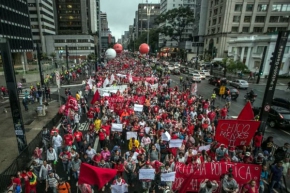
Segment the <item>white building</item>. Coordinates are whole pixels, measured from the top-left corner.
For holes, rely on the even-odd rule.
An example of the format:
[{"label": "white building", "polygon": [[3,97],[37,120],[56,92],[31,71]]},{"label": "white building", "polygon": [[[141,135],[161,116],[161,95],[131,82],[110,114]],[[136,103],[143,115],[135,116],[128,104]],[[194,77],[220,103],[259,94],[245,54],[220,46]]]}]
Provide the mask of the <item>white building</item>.
[{"label": "white building", "polygon": [[34,45],[35,48],[37,43],[38,44],[39,44],[42,51],[48,54],[52,53],[47,51],[45,48],[45,35],[55,35],[56,33],[55,21],[54,14],[54,2],[51,0],[28,0],[27,3],[28,3],[29,15],[31,23],[31,27]]},{"label": "white building", "polygon": [[[228,56],[232,58],[236,61],[239,60],[245,63],[252,72],[258,71],[260,67],[264,48],[266,45],[267,50],[263,67],[263,76],[268,75],[269,73],[270,67],[269,63],[275,48],[277,37],[277,35],[270,35],[272,36],[265,35],[259,36],[247,36],[243,37],[233,38],[227,42],[229,46],[228,48],[229,52],[228,51]],[[280,75],[289,74],[290,62],[290,38],[288,38],[288,42],[285,50],[282,62],[279,73]]]},{"label": "white building", "polygon": [[65,47],[68,46],[69,58],[71,60],[79,59],[83,60],[86,59],[87,55],[94,53],[94,45],[95,47],[94,37],[90,35],[54,35],[50,36],[45,36],[46,47],[45,49],[49,52],[47,53],[55,52],[58,58],[62,60],[64,60],[66,55]]}]

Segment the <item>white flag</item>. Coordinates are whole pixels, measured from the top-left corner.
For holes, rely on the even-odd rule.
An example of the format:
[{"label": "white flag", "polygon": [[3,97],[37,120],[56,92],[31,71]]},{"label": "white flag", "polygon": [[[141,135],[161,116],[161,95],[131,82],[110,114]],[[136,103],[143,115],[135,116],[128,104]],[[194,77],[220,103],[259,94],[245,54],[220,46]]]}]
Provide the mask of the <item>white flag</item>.
[{"label": "white flag", "polygon": [[111,85],[115,80],[114,74],[112,74],[110,78],[110,80],[109,84]]},{"label": "white flag", "polygon": [[103,88],[105,88],[109,83],[109,82],[108,78],[106,78],[103,83]]},{"label": "white flag", "polygon": [[133,81],[131,73],[130,73],[128,78],[130,83],[134,82]]}]

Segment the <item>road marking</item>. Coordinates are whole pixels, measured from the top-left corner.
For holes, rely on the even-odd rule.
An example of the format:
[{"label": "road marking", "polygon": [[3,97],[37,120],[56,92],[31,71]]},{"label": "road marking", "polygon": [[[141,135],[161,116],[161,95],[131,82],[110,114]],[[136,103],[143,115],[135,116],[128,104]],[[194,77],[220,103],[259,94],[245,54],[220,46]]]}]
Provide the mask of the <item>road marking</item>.
[{"label": "road marking", "polygon": [[290,133],[283,130],[280,130],[283,132],[289,135],[290,135]]}]

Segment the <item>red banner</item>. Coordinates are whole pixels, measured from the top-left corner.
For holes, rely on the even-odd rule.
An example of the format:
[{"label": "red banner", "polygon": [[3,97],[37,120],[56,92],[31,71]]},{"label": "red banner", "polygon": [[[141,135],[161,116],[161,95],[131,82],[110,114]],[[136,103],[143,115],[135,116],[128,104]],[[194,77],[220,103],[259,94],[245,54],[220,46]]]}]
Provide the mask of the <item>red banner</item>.
[{"label": "red banner", "polygon": [[234,147],[244,145],[249,145],[252,139],[260,124],[260,122],[258,121],[254,121],[234,120],[219,120],[218,123],[216,131],[215,139],[219,142],[231,147]]},{"label": "red banner", "polygon": [[[220,183],[220,179],[222,175],[227,174],[230,168],[232,168],[232,174],[234,175],[234,179],[235,179],[241,188],[243,184],[247,183],[251,180],[255,180],[258,184],[260,180],[261,166],[252,164],[246,164],[227,162],[218,162],[206,163],[198,165],[194,165],[192,164],[186,165],[182,163],[177,162],[175,166],[176,175],[175,176],[175,180],[172,186],[173,190],[178,190],[183,193],[190,192],[199,192],[200,184],[206,179],[215,180]],[[222,186],[220,184],[219,189]]]}]

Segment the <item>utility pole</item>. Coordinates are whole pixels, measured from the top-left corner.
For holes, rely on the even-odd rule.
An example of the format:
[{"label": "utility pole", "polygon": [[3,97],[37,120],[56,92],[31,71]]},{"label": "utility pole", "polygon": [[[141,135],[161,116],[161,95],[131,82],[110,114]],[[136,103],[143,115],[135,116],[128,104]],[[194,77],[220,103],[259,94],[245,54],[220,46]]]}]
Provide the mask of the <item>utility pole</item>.
[{"label": "utility pole", "polygon": [[42,86],[44,86],[44,79],[42,70],[41,61],[41,57],[42,53],[40,52],[40,48],[38,43],[36,44],[37,46],[37,58],[39,70],[41,85]]},{"label": "utility pole", "polygon": [[11,51],[8,39],[4,38],[0,38],[0,48],[3,64],[4,73],[7,87],[8,91],[10,105],[12,116],[13,124],[17,141],[18,149],[19,154],[24,150],[27,148],[27,142],[26,138],[25,131],[22,114],[21,107],[18,95],[17,84],[15,76],[14,69],[12,62]]},{"label": "utility pole", "polygon": [[259,70],[257,79],[256,84],[259,84],[261,74],[262,74],[264,64],[267,50],[267,46],[265,46],[263,52],[263,54],[261,64]]},{"label": "utility pole", "polygon": [[281,63],[282,63],[284,53],[288,38],[289,34],[289,31],[283,31],[278,33],[278,35],[274,52],[272,53],[273,57],[271,57],[270,67],[269,74],[266,87],[265,88],[264,97],[263,99],[261,112],[260,117],[261,124],[260,125],[259,131],[262,131],[263,135],[264,134],[267,126],[267,121],[269,113],[269,112],[274,94],[279,73]]},{"label": "utility pole", "polygon": [[65,46],[66,52],[66,65],[68,71],[69,69],[69,59],[68,61],[69,55],[68,50],[68,46],[67,45]]},{"label": "utility pole", "polygon": [[95,72],[99,71],[98,70],[98,66],[97,57],[98,59],[97,54],[97,47],[95,44],[94,48],[95,60]]}]

